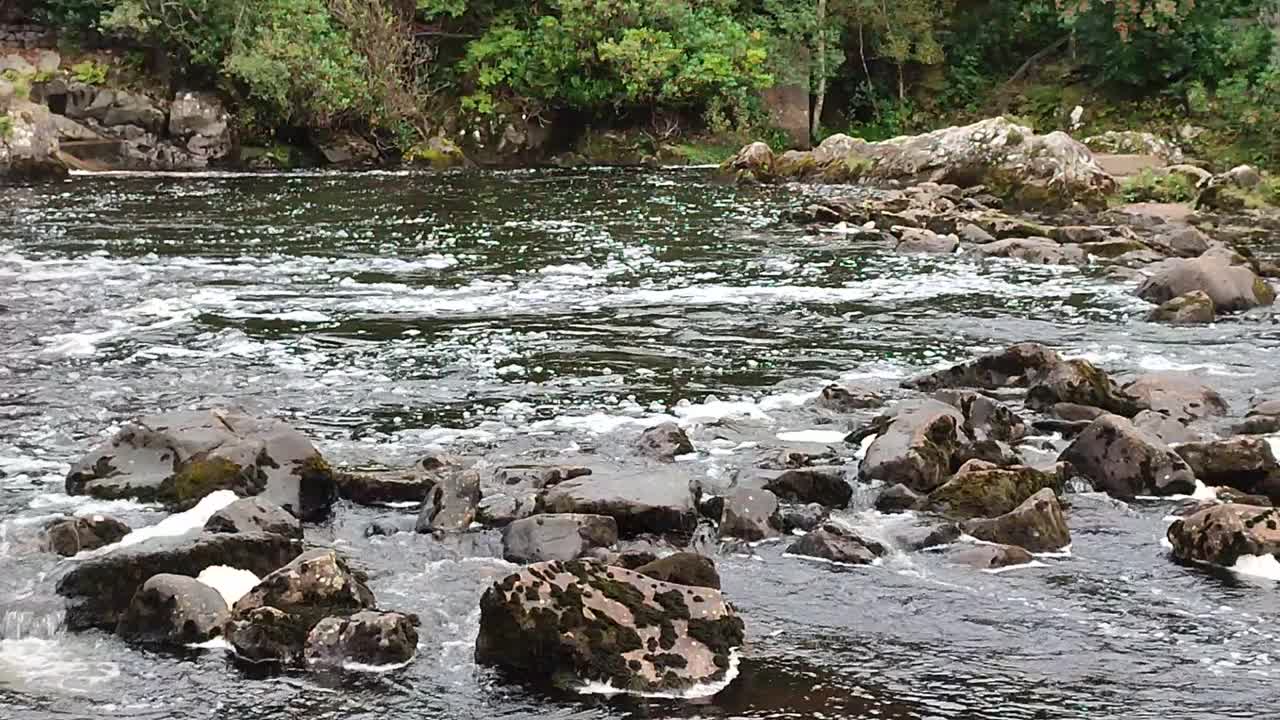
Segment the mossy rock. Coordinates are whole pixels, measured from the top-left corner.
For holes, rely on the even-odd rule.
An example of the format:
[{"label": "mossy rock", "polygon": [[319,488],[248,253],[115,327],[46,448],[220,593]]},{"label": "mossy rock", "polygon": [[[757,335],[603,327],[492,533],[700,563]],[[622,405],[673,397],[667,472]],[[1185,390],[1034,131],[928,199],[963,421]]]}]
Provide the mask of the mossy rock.
[{"label": "mossy rock", "polygon": [[239,465],[220,456],[189,461],[173,478],[173,500],[180,506],[193,504],[213,492],[220,490],[242,490],[246,482],[246,470]]},{"label": "mossy rock", "polygon": [[1273,305],[1277,297],[1277,293],[1274,287],[1268,281],[1261,277],[1254,279],[1254,294],[1261,305]]},{"label": "mossy rock", "polygon": [[1062,491],[1062,481],[1057,475],[1047,473],[1028,467],[1010,467],[974,471],[957,475],[929,495],[929,505],[953,518],[995,517],[1010,512],[1041,490],[1048,488],[1058,492]]}]

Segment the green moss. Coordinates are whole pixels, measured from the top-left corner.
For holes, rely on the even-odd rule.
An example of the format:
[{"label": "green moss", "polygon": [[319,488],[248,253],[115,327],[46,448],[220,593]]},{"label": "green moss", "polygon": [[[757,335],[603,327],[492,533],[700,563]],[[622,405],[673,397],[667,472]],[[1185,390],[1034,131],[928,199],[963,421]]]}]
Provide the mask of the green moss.
[{"label": "green moss", "polygon": [[1180,173],[1159,173],[1149,169],[1145,169],[1136,175],[1121,179],[1118,193],[1126,203],[1145,202],[1172,203],[1190,202],[1198,196],[1195,184],[1188,176]]},{"label": "green moss", "polygon": [[235,489],[243,483],[243,468],[226,458],[214,457],[189,461],[174,478],[173,491],[174,499],[181,505],[195,502],[215,491],[226,489]]},{"label": "green moss", "polygon": [[735,155],[739,148],[733,146],[711,142],[688,142],[663,146],[663,158],[668,158],[679,164],[696,165],[719,165],[730,159]]},{"label": "green moss", "polygon": [[929,497],[930,504],[954,518],[993,517],[1009,512],[1040,490],[1048,488],[1060,491],[1060,484],[1056,476],[1025,467],[976,471],[958,475],[931,493]]},{"label": "green moss", "polygon": [[1260,304],[1267,305],[1272,304],[1276,299],[1276,291],[1264,278],[1258,277],[1254,279],[1254,294]]},{"label": "green moss", "polygon": [[0,139],[7,140],[13,135],[14,122],[12,117],[8,115],[0,116]]}]

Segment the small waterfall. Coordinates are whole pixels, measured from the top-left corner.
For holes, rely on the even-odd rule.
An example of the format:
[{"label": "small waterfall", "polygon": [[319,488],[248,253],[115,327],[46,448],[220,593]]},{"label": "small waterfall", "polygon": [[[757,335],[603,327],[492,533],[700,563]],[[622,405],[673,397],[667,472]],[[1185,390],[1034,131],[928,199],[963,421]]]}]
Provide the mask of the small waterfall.
[{"label": "small waterfall", "polygon": [[43,639],[53,639],[65,634],[65,610],[60,608],[56,610],[6,610],[0,618],[0,641],[32,638]]}]

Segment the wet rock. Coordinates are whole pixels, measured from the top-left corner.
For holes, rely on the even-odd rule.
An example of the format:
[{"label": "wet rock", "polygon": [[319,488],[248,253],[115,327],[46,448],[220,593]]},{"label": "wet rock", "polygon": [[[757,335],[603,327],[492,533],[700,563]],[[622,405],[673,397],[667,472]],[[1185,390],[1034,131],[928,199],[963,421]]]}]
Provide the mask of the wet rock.
[{"label": "wet rock", "polygon": [[853,494],[853,489],[846,480],[842,468],[826,466],[793,469],[782,472],[765,483],[765,488],[784,501],[796,503],[817,503],[830,508],[846,508]]},{"label": "wet rock", "polygon": [[1159,495],[1190,494],[1195,489],[1195,476],[1185,462],[1157,437],[1134,426],[1130,420],[1114,415],[1106,415],[1093,422],[1060,456],[1060,460],[1067,462],[1081,475],[1090,480],[1094,487],[1115,497],[1128,500],[1138,495]]},{"label": "wet rock", "polygon": [[895,250],[899,254],[954,254],[960,245],[959,238],[953,234],[942,235],[926,229],[902,228],[895,228],[900,238]]},{"label": "wet rock", "polygon": [[113,630],[127,609],[138,589],[150,578],[159,574],[173,574],[195,577],[208,566],[221,565],[247,570],[262,578],[292,561],[303,550],[299,540],[271,533],[216,534],[193,532],[182,536],[150,539],[76,564],[57,581],[57,593],[68,598],[67,627],[73,631],[96,627]]},{"label": "wet rock", "polygon": [[1062,360],[1035,377],[1029,385],[1026,404],[1031,409],[1048,410],[1062,403],[1096,407],[1130,418],[1142,409],[1137,399],[1124,391],[1103,371],[1084,359]]},{"label": "wet rock", "polygon": [[886,552],[885,548],[878,542],[861,536],[851,530],[832,523],[826,523],[817,530],[806,535],[791,545],[787,550],[787,554],[816,558],[839,563],[858,565],[871,564]]},{"label": "wet rock", "polygon": [[340,497],[362,505],[379,505],[391,503],[414,502],[423,502],[434,486],[437,478],[423,470],[419,464],[407,469],[379,471],[346,471],[335,474]]},{"label": "wet rock", "polygon": [[697,523],[697,512],[688,477],[673,468],[622,475],[594,475],[563,482],[547,490],[539,501],[543,512],[597,514],[615,518],[621,537],[633,537],[643,533],[692,532]]},{"label": "wet rock", "polygon": [[1194,259],[1176,258],[1163,261],[1147,269],[1150,275],[1138,288],[1137,295],[1148,302],[1162,304],[1176,297],[1195,291],[1202,291],[1211,298],[1217,311],[1221,313],[1237,312],[1274,303],[1276,294],[1274,289],[1248,267],[1233,264],[1222,256],[1206,255]]},{"label": "wet rock", "polygon": [[[271,607],[298,617],[307,630],[323,618],[332,615],[347,615],[373,607],[375,603],[373,594],[348,566],[345,560],[335,550],[318,549],[305,552],[281,568],[268,574],[251,590],[237,601],[232,609],[234,619],[240,618],[250,611],[263,607]],[[305,630],[299,644],[305,638]]]},{"label": "wet rock", "polygon": [[737,538],[751,542],[777,536],[782,523],[779,514],[779,499],[772,491],[761,489],[740,489],[725,497],[719,524],[719,533],[721,537]]},{"label": "wet rock", "polygon": [[476,644],[476,661],[482,664],[494,665],[533,680],[548,682],[566,678],[607,683],[625,691],[666,692],[679,691],[723,678],[730,668],[731,658],[743,642],[743,624],[716,589],[671,585],[630,571],[582,561],[533,565],[488,588],[481,600],[480,629]]},{"label": "wet rock", "polygon": [[889,539],[896,546],[906,552],[914,552],[951,544],[961,537],[961,527],[953,522],[931,520],[924,518],[906,527],[896,527],[891,531]]},{"label": "wet rock", "polygon": [[1167,537],[1173,547],[1173,555],[1182,561],[1210,563],[1226,567],[1233,566],[1242,556],[1280,556],[1280,508],[1232,504],[1211,506],[1189,517],[1174,521],[1167,531]]},{"label": "wet rock", "polygon": [[367,140],[352,133],[332,131],[324,131],[313,134],[312,143],[329,164],[344,167],[354,167],[375,165],[380,159],[380,154],[375,146]]},{"label": "wet rock", "polygon": [[239,659],[254,663],[269,663],[290,664],[301,658],[310,628],[301,617],[269,606],[263,606],[240,613],[228,620],[223,629],[223,635]]},{"label": "wet rock", "polygon": [[978,244],[978,245],[995,242],[997,238],[993,235],[982,228],[972,223],[963,222],[957,224],[956,231],[962,241],[971,244]]},{"label": "wet rock", "polygon": [[949,475],[961,441],[961,429],[966,419],[955,407],[936,401],[926,401],[918,404],[904,405],[894,413],[888,425],[869,446],[860,467],[860,478],[865,482],[878,480],[889,483],[901,483],[919,492],[929,492],[944,482]]},{"label": "wet rock", "polygon": [[536,492],[527,490],[509,493],[497,492],[485,495],[476,507],[476,521],[488,527],[503,527],[515,521],[530,517],[537,512],[538,496]]},{"label": "wet rock", "polygon": [[974,388],[992,390],[1015,387],[1026,387],[1032,378],[1038,377],[1062,361],[1057,352],[1037,343],[1020,343],[949,368],[914,378],[903,383],[904,387],[924,391],[952,388]]},{"label": "wet rock", "polygon": [[721,583],[714,561],[704,555],[688,552],[677,552],[648,562],[635,568],[637,573],[672,584],[720,589]]},{"label": "wet rock", "polygon": [[568,465],[514,465],[498,468],[495,472],[495,481],[500,484],[511,485],[518,485],[536,489],[540,489],[558,484],[565,481],[591,475],[593,471],[587,467]]},{"label": "wet rock", "polygon": [[1086,263],[1086,255],[1084,250],[1078,246],[1060,244],[1048,238],[1034,237],[1001,240],[974,247],[974,252],[982,256],[1015,259],[1034,264],[1049,265],[1082,265]]},{"label": "wet rock", "polygon": [[936,391],[932,398],[959,409],[964,417],[963,428],[966,436],[976,441],[993,440],[1005,442],[1017,442],[1027,434],[1025,425],[1015,412],[1005,404],[972,390],[948,390]]},{"label": "wet rock", "polygon": [[1151,434],[1170,446],[1181,443],[1194,442],[1203,439],[1203,435],[1189,427],[1186,423],[1171,418],[1163,413],[1149,410],[1140,413],[1133,418],[1133,423],[1138,429]]},{"label": "wet rock", "polygon": [[1175,451],[1188,465],[1198,479],[1211,486],[1227,486],[1249,493],[1280,499],[1280,464],[1275,455],[1270,441],[1266,437],[1242,436],[1233,438],[1203,442],[1190,442],[1176,446]]},{"label": "wet rock", "polygon": [[1066,520],[1054,490],[1044,489],[1029,498],[1012,511],[994,518],[968,520],[962,526],[966,533],[978,539],[1002,544],[1019,546],[1033,552],[1052,552],[1060,550],[1070,544],[1070,535]]},{"label": "wet rock", "polygon": [[223,626],[229,616],[229,610],[222,596],[213,588],[187,576],[168,574],[158,574],[148,579],[133,597],[128,609],[116,627],[116,633],[130,642],[179,646],[204,642],[221,634]]},{"label": "wet rock", "polygon": [[478,472],[473,470],[455,470],[442,475],[434,485],[424,502],[416,528],[419,533],[438,531],[460,531],[468,529],[476,519],[477,507],[481,499],[480,476]]},{"label": "wet rock", "polygon": [[1063,480],[1059,475],[1024,466],[974,469],[958,473],[928,496],[928,505],[951,518],[985,518],[996,517],[1011,512],[1027,500],[1043,490],[1048,489],[1056,493],[1063,489]]},{"label": "wet rock", "polygon": [[366,538],[377,537],[389,537],[404,532],[413,532],[416,521],[412,518],[397,518],[391,519],[385,518],[372,521],[365,529],[363,534]]},{"label": "wet rock", "polygon": [[691,441],[682,429],[674,423],[668,422],[647,429],[642,433],[637,446],[641,454],[666,462],[670,462],[677,456],[689,454],[695,452]]},{"label": "wet rock", "polygon": [[1170,324],[1207,324],[1213,322],[1216,314],[1216,310],[1212,299],[1207,293],[1197,290],[1176,297],[1160,305],[1149,314],[1148,320],[1155,322],[1162,322]]},{"label": "wet rock", "polygon": [[1071,244],[1082,245],[1088,243],[1094,243],[1106,241],[1111,237],[1112,228],[1105,226],[1089,226],[1068,225],[1049,228],[1048,237],[1062,244]]},{"label": "wet rock", "polygon": [[804,505],[786,505],[780,511],[780,519],[783,532],[789,534],[799,531],[807,533],[816,529],[829,517],[830,511],[825,506],[815,503]]},{"label": "wet rock", "polygon": [[1020,547],[1004,545],[978,545],[954,549],[947,557],[953,562],[984,570],[993,569],[1026,564],[1032,562],[1034,558],[1031,553]]},{"label": "wet rock", "polygon": [[563,561],[575,560],[584,556],[594,548],[608,548],[618,541],[617,524],[612,517],[597,515],[571,514],[544,514],[531,517],[513,522],[505,527],[502,534],[505,559],[511,562],[525,564],[556,560]]},{"label": "wet rock", "polygon": [[70,557],[82,551],[92,550],[116,543],[131,532],[129,526],[116,518],[99,514],[56,520],[45,528],[45,537],[50,549],[61,556]]},{"label": "wet rock", "polygon": [[214,514],[205,524],[205,529],[210,532],[221,533],[265,532],[301,539],[303,535],[303,529],[300,521],[282,508],[260,497],[252,497],[238,500]]},{"label": "wet rock", "polygon": [[1143,406],[1184,423],[1211,416],[1225,416],[1229,411],[1229,406],[1219,393],[1203,383],[1193,373],[1161,372],[1141,375],[1123,387],[1126,393],[1137,398]]},{"label": "wet rock", "polygon": [[125,426],[110,440],[88,454],[72,467],[65,484],[68,495],[85,494],[104,499],[130,498],[187,507],[215,490],[230,489],[242,496],[260,495],[306,521],[325,519],[338,492],[332,471],[309,440],[282,421],[251,416],[235,410],[185,411],[149,416]]},{"label": "wet rock", "polygon": [[[736,155],[725,162],[722,168],[734,175],[739,181],[761,181],[772,177],[774,165],[774,155],[770,147],[762,142],[754,142],[741,149]],[[787,168],[793,168],[798,174],[804,163],[793,156],[786,165]]]},{"label": "wet rock", "polygon": [[884,399],[876,393],[866,390],[833,384],[825,387],[816,401],[816,406],[839,413],[851,413],[860,410],[877,408],[884,405]]},{"label": "wet rock", "polygon": [[68,169],[60,158],[59,134],[53,116],[46,107],[15,98],[13,86],[4,80],[0,80],[0,105],[6,106],[0,113],[9,120],[9,130],[0,137],[0,178],[9,178],[21,180],[43,180],[67,176]]},{"label": "wet rock", "polygon": [[414,617],[403,613],[364,611],[345,617],[330,617],[322,620],[313,627],[306,638],[304,653],[307,664],[340,667],[351,664],[377,667],[399,665],[409,662],[415,655],[419,638]]},{"label": "wet rock", "polygon": [[1280,433],[1280,400],[1270,400],[1263,398],[1255,402],[1247,414],[1237,431],[1242,434],[1265,434]]},{"label": "wet rock", "polygon": [[171,136],[184,142],[188,152],[200,162],[206,163],[223,159],[229,155],[233,146],[229,123],[230,116],[220,99],[215,94],[186,91],[178,91],[169,109],[168,129]]},{"label": "wet rock", "polygon": [[960,465],[973,460],[978,460],[998,467],[1024,465],[1024,459],[1019,452],[1007,444],[999,441],[991,440],[973,442],[967,441],[962,443],[952,460],[952,465]]},{"label": "wet rock", "polygon": [[1149,238],[1147,243],[1164,250],[1170,254],[1188,258],[1198,257],[1208,250],[1212,244],[1210,238],[1197,228],[1189,225],[1175,225],[1164,228]]},{"label": "wet rock", "polygon": [[880,493],[875,502],[875,507],[878,511],[886,513],[896,513],[920,509],[925,506],[927,496],[916,492],[906,485],[900,483],[888,487]]}]

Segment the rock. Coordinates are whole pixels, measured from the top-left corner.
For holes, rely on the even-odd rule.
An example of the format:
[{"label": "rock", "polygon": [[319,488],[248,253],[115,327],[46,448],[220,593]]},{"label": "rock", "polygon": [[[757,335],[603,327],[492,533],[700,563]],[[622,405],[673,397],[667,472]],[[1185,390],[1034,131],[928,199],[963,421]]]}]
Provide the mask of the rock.
[{"label": "rock", "polygon": [[[382,505],[391,503],[424,502],[439,479],[439,470],[426,470],[421,461],[408,468],[379,471],[344,471],[336,473],[335,477],[340,497],[362,505]],[[451,464],[450,470],[455,469]]]},{"label": "rock", "polygon": [[1012,409],[1000,402],[975,391],[965,390],[941,390],[932,394],[933,398],[960,410],[964,417],[963,429],[966,436],[976,441],[995,440],[1003,442],[1017,442],[1026,435],[1026,426]]},{"label": "rock", "polygon": [[960,465],[975,460],[982,461],[997,467],[1015,466],[1024,464],[1024,459],[1020,453],[1007,444],[999,441],[991,440],[969,441],[962,443],[952,461],[953,466]]},{"label": "rock", "polygon": [[1198,257],[1211,248],[1211,241],[1201,230],[1189,225],[1173,225],[1147,239],[1149,244],[1163,249],[1172,254],[1189,258]]},{"label": "rock", "polygon": [[540,489],[552,486],[564,481],[592,475],[592,468],[572,465],[514,465],[498,468],[495,472],[495,481],[501,484],[510,485],[521,485],[536,489]]},{"label": "rock", "polygon": [[[122,91],[114,91],[111,102],[104,110],[97,113],[97,118],[103,126],[110,128],[126,125],[138,127],[153,135],[158,135],[162,133],[166,123],[165,112],[154,105],[151,99],[141,94]],[[108,96],[103,92],[102,97]]]},{"label": "rock", "polygon": [[460,147],[449,138],[442,135],[436,135],[411,149],[403,159],[407,162],[417,165],[427,165],[437,170],[468,166],[472,164]]},{"label": "rock", "polygon": [[1065,246],[1043,237],[1032,237],[1001,240],[977,246],[973,249],[977,254],[988,257],[1011,258],[1034,264],[1051,265],[1086,265],[1086,253],[1080,246]]},{"label": "rock", "polygon": [[642,434],[638,442],[638,449],[641,454],[666,462],[670,462],[677,456],[685,455],[695,452],[691,441],[682,429],[674,423],[668,422],[646,429]]},{"label": "rock", "polygon": [[818,407],[840,413],[850,413],[860,410],[877,408],[884,405],[884,399],[874,392],[833,384],[825,387],[815,402]]},{"label": "rock", "polygon": [[1052,489],[1044,489],[1029,498],[1012,511],[994,518],[968,520],[963,525],[964,532],[976,538],[1000,544],[1020,546],[1032,552],[1055,552],[1070,544],[1069,529],[1056,495]]},{"label": "rock", "polygon": [[686,552],[678,552],[635,567],[637,573],[671,584],[721,589],[721,581],[714,563],[710,558],[696,553]]},{"label": "rock", "polygon": [[456,469],[444,474],[432,488],[423,505],[416,528],[417,532],[423,533],[437,531],[460,531],[468,529],[476,519],[477,508],[481,499],[480,476],[477,471]]},{"label": "rock", "polygon": [[329,131],[313,134],[312,143],[329,164],[347,167],[375,165],[380,159],[380,153],[372,143],[352,133]]},{"label": "rock", "polygon": [[772,491],[760,489],[740,489],[723,498],[722,514],[719,520],[719,533],[721,537],[737,538],[751,542],[778,536],[781,523],[778,498]]},{"label": "rock", "polygon": [[36,72],[36,68],[22,56],[17,54],[9,54],[0,56],[0,72],[6,72],[20,77],[25,76],[32,75]]},{"label": "rock", "polygon": [[45,536],[50,549],[61,556],[70,557],[82,551],[94,550],[118,542],[132,531],[129,526],[116,518],[99,514],[68,518],[55,521],[46,527]]},{"label": "rock", "polygon": [[1165,260],[1147,268],[1150,275],[1137,289],[1137,295],[1148,302],[1162,304],[1176,297],[1195,291],[1202,291],[1211,298],[1218,312],[1230,313],[1273,304],[1276,296],[1275,290],[1248,267],[1231,264],[1229,260],[1217,255],[1204,255],[1194,259],[1176,258]]},{"label": "rock", "polygon": [[1212,506],[1186,518],[1175,520],[1166,533],[1175,557],[1185,562],[1203,562],[1231,568],[1243,556],[1280,556],[1280,508],[1232,504]]},{"label": "rock", "polygon": [[291,626],[303,628],[301,637],[295,638],[297,647],[301,647],[309,630],[322,619],[329,616],[345,616],[374,606],[375,602],[373,594],[334,550],[318,549],[305,552],[284,566],[268,574],[251,590],[237,601],[232,609],[232,621],[240,620],[259,608],[270,607],[292,616],[298,621]]},{"label": "rock", "polygon": [[921,509],[925,505],[926,496],[915,491],[906,485],[900,483],[888,487],[880,493],[875,502],[875,507],[878,511],[886,513],[896,513]]},{"label": "rock", "polygon": [[1151,434],[1170,446],[1181,443],[1198,441],[1203,438],[1201,434],[1193,430],[1182,421],[1176,420],[1160,412],[1148,410],[1140,413],[1133,418],[1133,423],[1138,429]]},{"label": "rock", "polygon": [[1062,361],[1058,353],[1038,343],[1020,343],[980,357],[972,361],[908,380],[903,383],[905,388],[928,391],[946,388],[974,388],[992,390],[1014,387],[1026,387],[1031,379],[1041,375]]},{"label": "rock", "polygon": [[1229,411],[1229,406],[1219,393],[1201,382],[1195,374],[1174,372],[1160,372],[1141,375],[1125,385],[1124,390],[1127,394],[1136,397],[1143,406],[1184,423],[1210,416],[1225,416]]},{"label": "rock", "polygon": [[1028,499],[1045,489],[1060,493],[1064,483],[1059,476],[1026,466],[1007,467],[970,470],[958,473],[928,496],[927,505],[949,517],[958,518],[985,518],[996,517],[1013,511]]},{"label": "rock", "polygon": [[38,73],[53,73],[57,71],[61,65],[62,59],[59,53],[53,50],[47,49],[41,49],[36,52],[36,59],[35,68]]},{"label": "rock", "polygon": [[617,523],[620,536],[626,538],[645,533],[692,532],[697,523],[697,512],[688,477],[680,473],[674,467],[665,473],[661,469],[626,475],[594,475],[563,482],[547,490],[539,501],[543,512],[599,514],[613,517]]},{"label": "rock", "polygon": [[1242,434],[1265,434],[1280,433],[1280,400],[1269,400],[1261,398],[1253,404],[1237,431]]},{"label": "rock", "polygon": [[895,232],[899,235],[900,239],[895,249],[898,254],[953,254],[958,250],[960,243],[959,239],[955,234],[941,235],[926,229],[895,228]]},{"label": "rock", "polygon": [[1198,186],[1208,182],[1212,177],[1212,173],[1205,169],[1195,165],[1184,163],[1175,163],[1163,169],[1163,174],[1167,176],[1178,176],[1184,179],[1193,185]]},{"label": "rock", "polygon": [[886,552],[885,548],[878,542],[863,537],[852,531],[832,523],[826,523],[820,528],[802,537],[787,549],[787,554],[817,558],[838,563],[857,565],[871,564]]},{"label": "rock", "polygon": [[901,406],[885,428],[869,446],[860,467],[860,478],[865,482],[878,480],[888,483],[901,483],[918,492],[928,492],[945,482],[951,471],[953,459],[958,451],[965,417],[955,407],[936,401],[926,401],[922,403]]},{"label": "rock", "polygon": [[958,223],[956,231],[960,239],[966,243],[980,245],[995,242],[997,238],[990,233],[975,224],[969,223]]},{"label": "rock", "polygon": [[66,492],[73,495],[85,494],[102,499],[130,498],[187,507],[214,490],[229,489],[243,496],[259,495],[306,521],[325,519],[337,494],[333,472],[308,439],[281,421],[250,416],[235,410],[183,411],[150,416],[126,425],[110,440],[92,451],[73,466],[66,480]]},{"label": "rock", "polygon": [[842,468],[817,466],[784,471],[766,483],[764,487],[785,502],[804,503],[817,503],[829,508],[842,508],[847,506],[853,494],[853,489],[846,480]]},{"label": "rock", "polygon": [[223,159],[229,155],[233,145],[229,125],[230,116],[221,101],[215,94],[186,91],[179,91],[170,106],[168,125],[169,134],[186,142],[186,147],[192,156],[206,163]]},{"label": "rock", "polygon": [[1004,545],[978,545],[956,549],[947,555],[952,562],[966,565],[985,570],[1026,564],[1031,562],[1035,559],[1028,551],[1020,547]]},{"label": "rock", "polygon": [[310,629],[302,618],[270,606],[255,608],[233,616],[224,626],[223,634],[238,658],[255,663],[291,663],[301,658]]},{"label": "rock", "polygon": [[1110,239],[1112,228],[1105,226],[1089,226],[1067,225],[1049,228],[1048,237],[1059,243],[1081,245],[1106,241]]},{"label": "rock", "polygon": [[312,628],[306,639],[304,654],[307,664],[340,667],[351,664],[377,667],[400,665],[408,662],[415,656],[419,637],[413,616],[395,612],[362,611],[346,617],[331,617],[323,619]]},{"label": "rock", "polygon": [[116,633],[130,642],[178,646],[205,642],[221,634],[229,613],[226,603],[218,591],[188,576],[169,574],[157,574],[148,579],[133,597],[127,611],[116,626]]},{"label": "rock", "polygon": [[608,548],[618,541],[617,524],[612,517],[597,515],[571,514],[543,514],[515,521],[505,527],[502,534],[505,559],[511,562],[525,564],[557,560],[564,561],[579,559],[595,548]]},{"label": "rock", "polygon": [[23,100],[14,98],[12,85],[0,80],[0,105],[7,105],[8,132],[0,137],[0,179],[31,180],[42,180],[60,178],[68,174],[68,170],[60,155],[59,134],[53,116],[46,107]]},{"label": "rock", "polygon": [[273,533],[299,539],[303,538],[303,530],[300,521],[282,508],[259,497],[238,500],[214,514],[204,526],[207,531],[217,533],[234,533],[257,532]]},{"label": "rock", "polygon": [[181,536],[153,539],[113,550],[104,555],[76,563],[57,582],[57,592],[68,599],[66,622],[69,630],[81,630],[96,627],[113,630],[128,608],[135,594],[148,579],[158,574],[171,574],[195,577],[209,566],[220,565],[247,570],[260,577],[268,575],[293,560],[302,550],[301,542],[277,534],[259,533],[216,534],[193,532]]},{"label": "rock", "polygon": [[1214,321],[1216,313],[1216,308],[1211,297],[1203,291],[1197,290],[1176,297],[1160,305],[1149,314],[1148,320],[1155,322],[1162,322],[1179,325],[1184,324],[1208,324]]},{"label": "rock", "polygon": [[755,142],[744,147],[733,157],[726,161],[722,167],[741,181],[764,181],[773,175],[774,155],[770,147],[762,142]]},{"label": "rock", "polygon": [[1068,463],[1098,489],[1120,499],[1130,500],[1139,495],[1160,495],[1189,494],[1195,490],[1195,476],[1185,462],[1157,437],[1135,427],[1131,421],[1115,415],[1105,415],[1092,423],[1058,458]]},{"label": "rock", "polygon": [[604,682],[619,690],[642,692],[675,692],[722,679],[729,670],[732,658],[744,641],[743,624],[716,589],[671,585],[624,569],[580,561],[534,565],[517,572],[486,590],[481,600],[480,630],[476,643],[476,662],[496,666],[537,681]]},{"label": "rock", "polygon": [[924,518],[906,527],[894,527],[890,532],[889,540],[904,552],[914,552],[951,544],[961,537],[961,527],[954,522],[942,521],[935,521]]},{"label": "rock", "polygon": [[1157,157],[1165,163],[1172,164],[1183,163],[1183,152],[1175,143],[1147,132],[1135,131],[1109,131],[1101,134],[1085,138],[1082,143],[1095,153],[1149,155]]},{"label": "rock", "polygon": [[1031,409],[1047,410],[1061,403],[1067,403],[1100,408],[1116,414],[1131,417],[1143,409],[1137,399],[1124,391],[1103,371],[1085,359],[1073,359],[1058,362],[1032,380],[1028,388],[1026,405]]},{"label": "rock", "polygon": [[1176,447],[1175,452],[1185,461],[1198,479],[1210,486],[1228,486],[1244,492],[1280,499],[1280,463],[1275,456],[1271,442],[1266,438],[1251,436],[1242,436],[1234,438],[1201,442],[1189,442]]},{"label": "rock", "polygon": [[783,532],[789,534],[799,531],[807,533],[816,529],[829,517],[830,511],[819,503],[812,503],[807,505],[786,505],[780,511],[780,519]]}]

